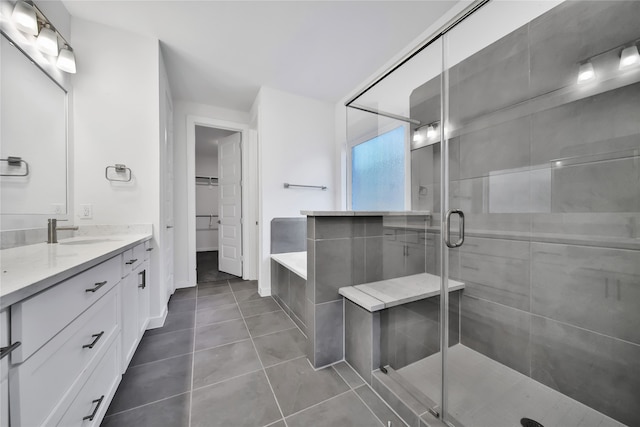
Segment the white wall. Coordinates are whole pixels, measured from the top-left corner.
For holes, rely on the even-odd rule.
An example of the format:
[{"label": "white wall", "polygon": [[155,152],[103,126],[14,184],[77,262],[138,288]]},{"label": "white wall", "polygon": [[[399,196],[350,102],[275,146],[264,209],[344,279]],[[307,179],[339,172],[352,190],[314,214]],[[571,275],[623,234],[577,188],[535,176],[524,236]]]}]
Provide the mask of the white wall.
[{"label": "white wall", "polygon": [[[159,122],[159,51],[158,40],[141,36],[77,18],[72,18],[72,43],[76,56],[78,73],[74,77],[74,99],[73,122],[75,156],[73,160],[75,196],[76,204],[91,204],[93,208],[93,219],[76,219],[75,223],[81,227],[86,224],[120,224],[153,223],[154,245],[160,249],[161,238],[158,232],[160,224]],[[104,178],[105,166],[123,163],[132,170],[133,178],[130,183],[111,183]],[[158,316],[163,308],[161,291],[151,293],[151,317]],[[160,257],[162,250],[152,251],[152,277],[161,282]]]},{"label": "white wall", "polygon": [[174,104],[174,204],[174,243],[175,247],[174,258],[174,268],[175,282],[177,287],[195,286],[195,283],[190,283],[189,276],[189,244],[188,205],[187,140],[187,116],[205,117],[213,119],[248,124],[249,120],[249,113],[212,106],[177,100]]},{"label": "white wall", "polygon": [[[208,218],[200,217],[196,219],[196,252],[218,250],[218,226],[217,222],[218,218]],[[211,214],[212,215],[218,215],[218,187],[216,183],[212,186],[206,185],[196,185],[196,214],[201,215]],[[197,176],[203,176],[218,177],[218,158],[217,153],[211,153],[210,150],[204,151],[198,151],[198,140],[196,137],[196,151],[195,172]]]},{"label": "white wall", "polygon": [[[270,223],[274,217],[300,217],[300,210],[334,210],[335,129],[334,106],[331,104],[266,87],[262,87],[253,109],[257,120],[259,157],[258,155],[260,207],[259,217],[260,231],[259,256],[259,290],[262,296],[270,294]],[[286,183],[329,186],[326,191],[314,189],[285,189],[282,184]]]}]

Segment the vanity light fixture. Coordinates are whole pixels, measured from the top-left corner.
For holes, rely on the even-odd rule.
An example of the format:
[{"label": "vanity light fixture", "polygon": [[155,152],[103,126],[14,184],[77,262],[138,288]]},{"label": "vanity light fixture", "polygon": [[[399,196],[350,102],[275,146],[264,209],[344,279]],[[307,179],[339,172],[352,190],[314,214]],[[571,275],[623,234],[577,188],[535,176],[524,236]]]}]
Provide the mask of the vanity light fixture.
[{"label": "vanity light fixture", "polygon": [[76,72],[76,67],[75,56],[71,48],[66,44],[60,51],[58,56],[56,65],[60,69],[68,73],[75,74]]},{"label": "vanity light fixture", "polygon": [[58,42],[58,38],[56,33],[51,27],[50,23],[44,23],[37,37],[36,41],[36,45],[40,51],[48,55],[53,56],[58,56],[59,51]]},{"label": "vanity light fixture", "polygon": [[583,83],[595,79],[596,75],[593,65],[590,61],[581,64],[579,68],[578,76],[577,81],[579,83]]},{"label": "vanity light fixture", "polygon": [[15,5],[12,14],[12,19],[18,29],[23,32],[35,36],[38,34],[38,23],[35,9],[32,5],[22,0],[18,0]]},{"label": "vanity light fixture", "polygon": [[640,65],[640,54],[636,45],[632,45],[624,48],[621,53],[619,67],[620,70],[629,68],[636,65]]}]

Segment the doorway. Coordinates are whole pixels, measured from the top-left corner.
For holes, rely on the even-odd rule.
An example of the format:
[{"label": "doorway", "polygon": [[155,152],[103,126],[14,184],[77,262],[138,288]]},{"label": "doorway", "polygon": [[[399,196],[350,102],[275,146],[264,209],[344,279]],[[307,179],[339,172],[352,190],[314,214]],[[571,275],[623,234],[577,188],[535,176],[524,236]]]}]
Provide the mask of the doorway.
[{"label": "doorway", "polygon": [[[237,267],[239,260],[236,254],[235,244],[240,242],[235,239],[226,239],[231,241],[232,260],[235,264],[229,263],[227,259],[220,261],[224,254],[222,247],[223,238],[221,222],[220,160],[220,150],[221,144],[228,146],[230,142],[240,141],[240,133],[236,131],[196,125],[195,130],[195,153],[196,217],[195,221],[196,233],[196,259],[197,279],[198,283],[232,279],[242,274]],[[233,205],[231,209],[236,211],[235,200],[232,200]],[[231,233],[234,237],[237,233],[234,229]]]},{"label": "doorway", "polygon": [[[247,151],[251,150],[252,140],[256,146],[258,141],[252,137],[247,125],[202,117],[187,116],[188,165],[187,194],[189,265],[189,282],[193,285],[200,282],[232,279],[238,277],[251,280],[251,260],[245,259],[245,248],[251,248],[252,230],[244,232],[244,221],[250,216],[242,212],[251,212],[251,208],[255,202],[251,192],[253,177],[243,165],[247,163]],[[242,183],[248,183],[245,191]]]}]

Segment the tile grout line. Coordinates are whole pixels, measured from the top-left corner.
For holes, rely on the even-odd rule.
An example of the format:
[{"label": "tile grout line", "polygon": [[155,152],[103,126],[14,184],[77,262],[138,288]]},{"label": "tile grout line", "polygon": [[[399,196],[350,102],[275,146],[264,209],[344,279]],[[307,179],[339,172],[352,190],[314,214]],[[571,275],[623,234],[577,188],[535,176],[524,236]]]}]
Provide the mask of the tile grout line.
[{"label": "tile grout line", "polygon": [[[257,358],[262,368],[263,373],[266,379],[275,401],[278,409],[282,417],[282,420],[286,427],[288,427],[284,414],[276,396],[273,387],[269,378],[266,372],[266,370],[257,350],[257,348],[254,341],[245,319],[244,315],[241,310],[242,319],[249,334],[250,338],[252,344]],[[232,294],[237,305],[237,300],[234,292],[232,287]]]},{"label": "tile grout line", "polygon": [[183,392],[150,402],[137,406],[120,411],[105,416],[104,419],[125,413],[129,412],[161,402],[164,401],[189,393],[189,390]]},{"label": "tile grout line", "polygon": [[288,418],[295,416],[306,411],[323,404],[334,399],[336,399],[351,392],[356,393],[351,389],[349,389],[345,391],[336,395],[314,404],[310,406],[288,415]]},{"label": "tile grout line", "polygon": [[[384,398],[378,394],[376,390],[374,390],[372,386],[365,381],[363,377],[345,360],[331,365],[336,372],[359,397],[360,397],[356,390],[364,386],[370,389],[392,413],[396,415],[406,426],[408,425],[404,419],[390,406]],[[347,366],[356,376],[362,380],[363,384],[356,387],[352,387],[347,381],[334,366],[342,362],[344,362]],[[368,408],[370,406],[363,401]],[[376,418],[378,418],[376,414]],[[373,377],[373,371],[372,374]]]},{"label": "tile grout line", "polygon": [[191,427],[192,422],[193,400],[193,385],[194,381],[195,361],[196,332],[197,305],[198,289],[198,282],[196,285],[196,306],[193,314],[194,318],[193,336],[192,351],[192,362],[191,377],[189,395],[189,406],[188,427]]}]

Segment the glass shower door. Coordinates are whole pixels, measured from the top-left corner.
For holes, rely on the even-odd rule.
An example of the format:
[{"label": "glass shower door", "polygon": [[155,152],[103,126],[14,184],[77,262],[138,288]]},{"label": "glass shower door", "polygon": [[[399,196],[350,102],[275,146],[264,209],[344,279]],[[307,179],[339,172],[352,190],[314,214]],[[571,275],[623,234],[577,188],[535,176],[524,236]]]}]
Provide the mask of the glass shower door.
[{"label": "glass shower door", "polygon": [[[446,350],[441,419],[459,427],[539,425],[546,427],[640,425],[640,333],[640,254],[637,235],[640,206],[640,65],[625,65],[624,59],[640,45],[640,3],[619,1],[569,1],[565,2],[489,2],[443,36],[443,118],[443,166],[443,215],[450,209],[461,209],[465,215],[465,237],[463,246],[453,249],[443,244],[443,282],[464,282],[457,311],[449,310],[448,324],[458,321],[459,341]],[[450,241],[457,241],[458,220],[453,214]]]}]

